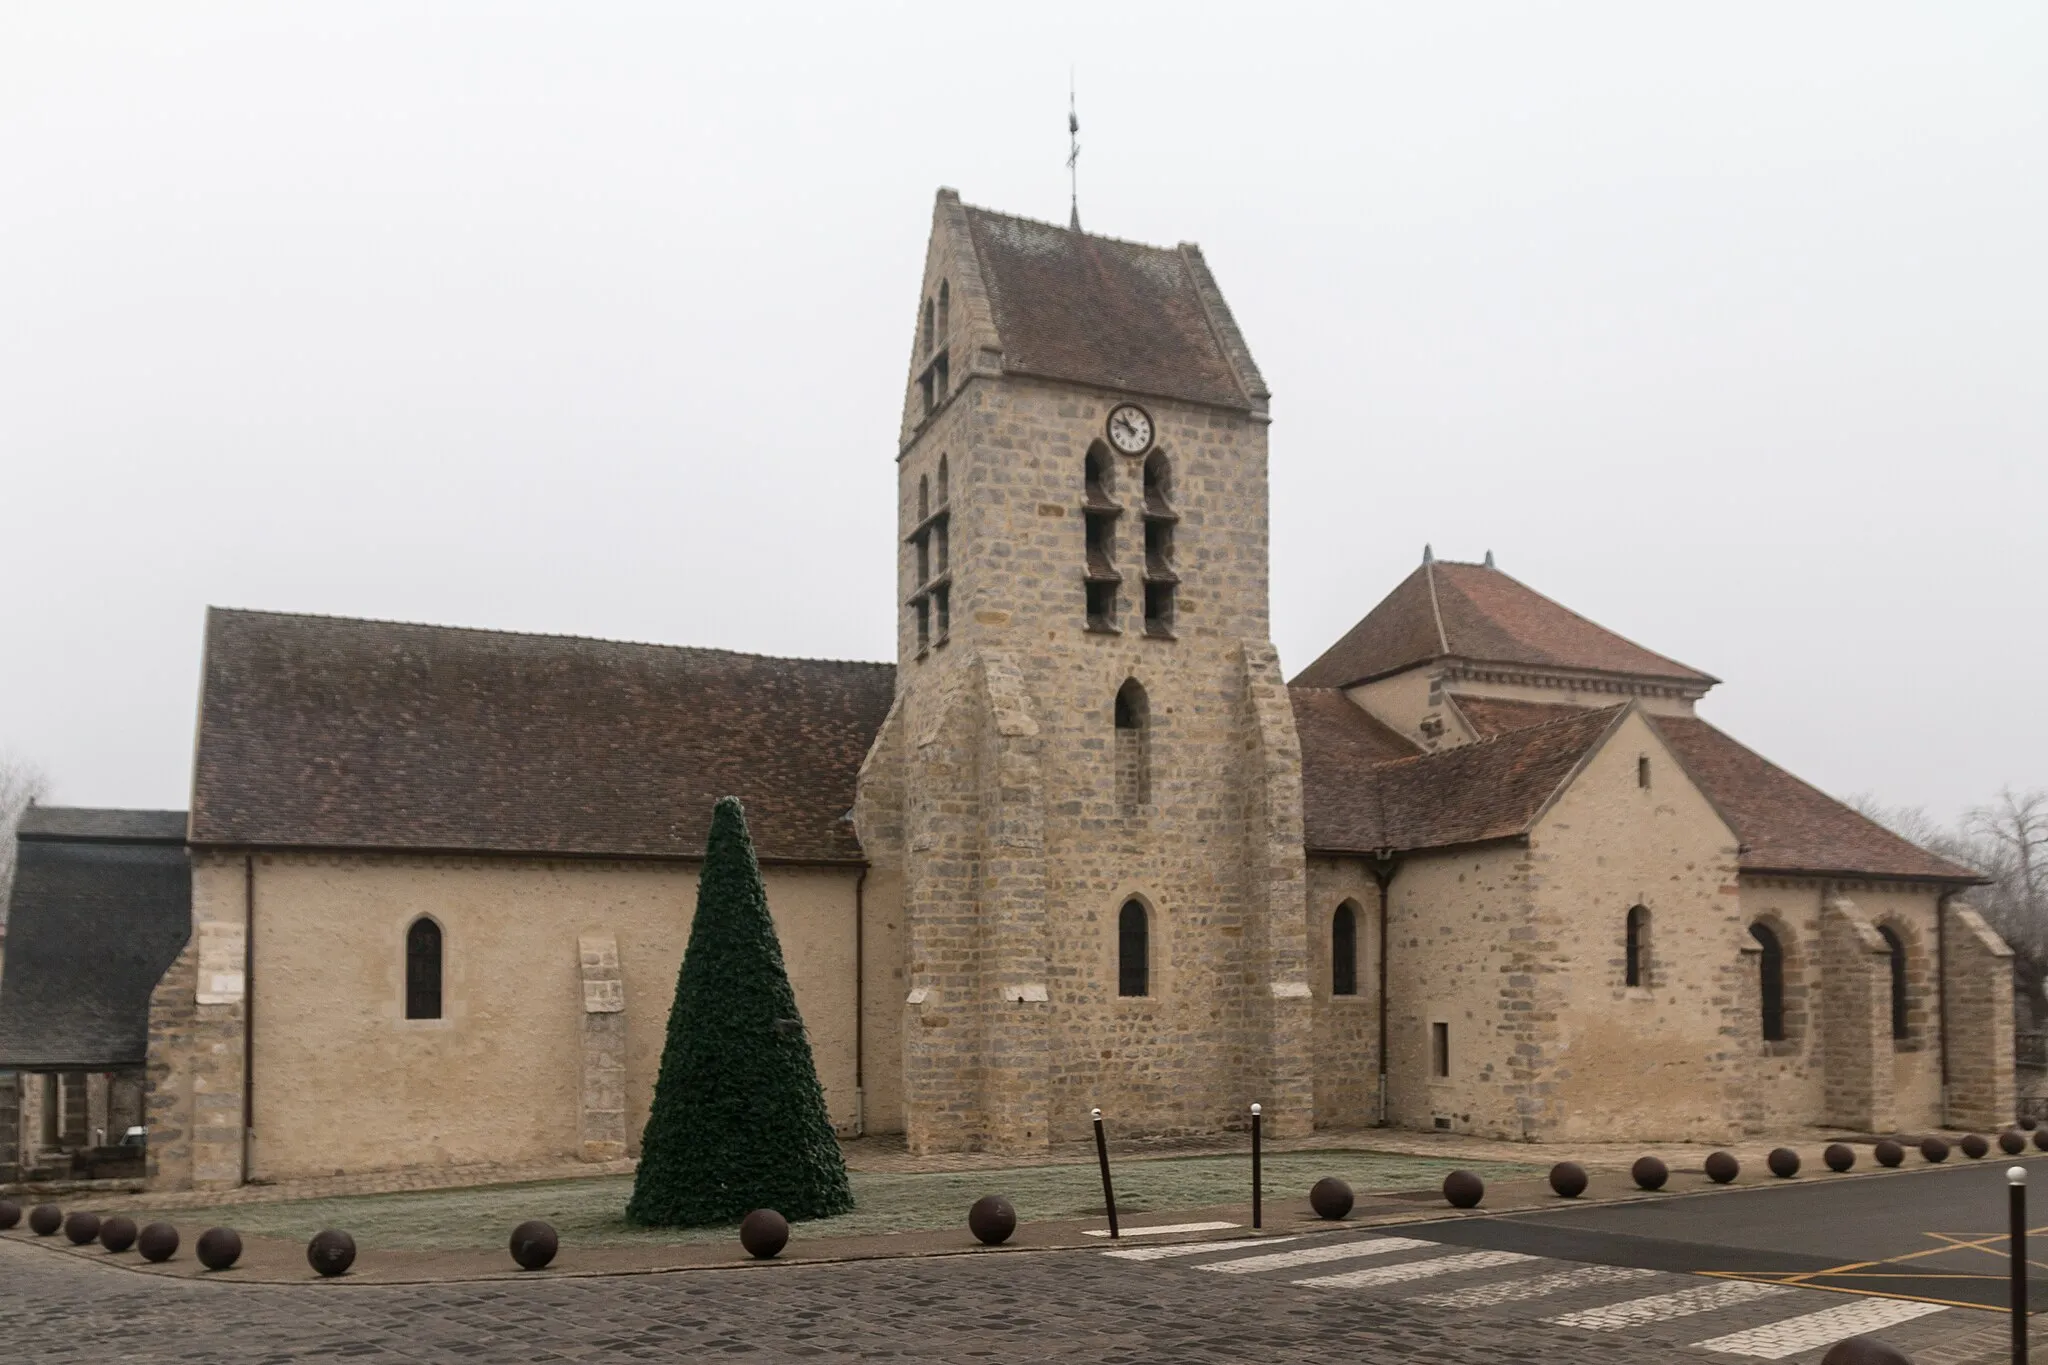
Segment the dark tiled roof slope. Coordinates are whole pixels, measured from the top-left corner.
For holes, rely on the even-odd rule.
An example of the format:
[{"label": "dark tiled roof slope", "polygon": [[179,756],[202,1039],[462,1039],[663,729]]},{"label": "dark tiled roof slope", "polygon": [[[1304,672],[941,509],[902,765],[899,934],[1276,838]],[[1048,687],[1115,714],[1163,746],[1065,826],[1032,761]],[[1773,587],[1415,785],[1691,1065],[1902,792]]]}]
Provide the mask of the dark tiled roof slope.
[{"label": "dark tiled roof slope", "polygon": [[1506,699],[1487,698],[1454,694],[1451,699],[1457,708],[1472,724],[1482,739],[1584,713],[1588,708],[1576,705],[1543,703]]},{"label": "dark tiled roof slope", "polygon": [[1235,326],[1209,311],[1222,303],[1205,304],[1191,252],[1136,244],[972,207],[965,209],[1008,371],[1244,410],[1252,401],[1227,356],[1217,326]]},{"label": "dark tiled roof slope", "polygon": [[1914,845],[1773,764],[1704,721],[1695,718],[1654,716],[1653,722],[1706,795],[1717,806],[1742,839],[1741,867],[1756,872],[1842,873],[1854,875],[1977,882],[1981,877]]},{"label": "dark tiled roof slope", "polygon": [[87,841],[150,842],[184,843],[188,816],[184,811],[161,811],[32,806],[23,813],[17,831],[22,839],[63,839]]},{"label": "dark tiled roof slope", "polygon": [[[1304,818],[1308,850],[1321,853],[1438,848],[1522,835],[1619,715],[1622,707],[1577,713],[1558,721],[1436,753],[1381,757],[1393,751],[1373,730],[1401,742],[1337,691],[1292,688],[1304,759]],[[1357,713],[1358,722],[1343,715],[1340,706]]]},{"label": "dark tiled roof slope", "polygon": [[760,857],[784,861],[852,861],[861,857],[849,820],[857,770],[892,701],[894,666],[772,658],[709,650],[357,620],[219,610],[209,614],[191,828],[196,844],[701,857],[714,801],[727,794],[741,797]]},{"label": "dark tiled roof slope", "polygon": [[[191,907],[189,863],[181,841],[156,838],[147,829],[134,841],[109,837],[108,826],[128,824],[184,829],[182,812],[38,811],[44,831],[21,839],[10,905],[4,973],[0,973],[0,1068],[109,1070],[143,1065],[147,1051],[150,994],[189,938]],[[46,827],[65,817],[96,832],[77,838],[58,838]]]},{"label": "dark tiled roof slope", "polygon": [[1440,657],[1651,678],[1710,685],[1716,680],[1709,675],[1649,651],[1580,616],[1498,570],[1479,565],[1434,560],[1418,568],[1365,617],[1294,680],[1302,685],[1340,687],[1391,674]]}]

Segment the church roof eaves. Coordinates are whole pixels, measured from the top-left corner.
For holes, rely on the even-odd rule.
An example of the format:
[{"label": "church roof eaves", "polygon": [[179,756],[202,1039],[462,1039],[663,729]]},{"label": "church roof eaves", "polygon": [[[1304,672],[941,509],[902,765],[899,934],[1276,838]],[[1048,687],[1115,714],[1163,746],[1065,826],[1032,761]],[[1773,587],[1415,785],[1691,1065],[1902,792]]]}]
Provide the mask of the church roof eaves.
[{"label": "church roof eaves", "polygon": [[758,854],[764,862],[854,864],[863,860],[859,844],[841,815],[852,804],[854,776],[894,695],[892,665],[774,658],[727,651],[359,620],[213,609],[209,614],[191,834],[195,846],[625,859],[700,858],[713,802],[728,793],[744,801]]}]

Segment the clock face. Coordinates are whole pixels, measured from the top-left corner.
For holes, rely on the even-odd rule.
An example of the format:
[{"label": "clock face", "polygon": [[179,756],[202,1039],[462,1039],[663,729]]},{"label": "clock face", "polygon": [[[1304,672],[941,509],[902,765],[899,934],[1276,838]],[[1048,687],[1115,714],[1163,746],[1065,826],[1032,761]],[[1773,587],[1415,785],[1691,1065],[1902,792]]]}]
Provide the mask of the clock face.
[{"label": "clock face", "polygon": [[1143,410],[1133,404],[1122,404],[1113,409],[1108,415],[1107,432],[1110,441],[1120,450],[1130,455],[1143,454],[1153,444],[1154,432],[1151,419]]}]

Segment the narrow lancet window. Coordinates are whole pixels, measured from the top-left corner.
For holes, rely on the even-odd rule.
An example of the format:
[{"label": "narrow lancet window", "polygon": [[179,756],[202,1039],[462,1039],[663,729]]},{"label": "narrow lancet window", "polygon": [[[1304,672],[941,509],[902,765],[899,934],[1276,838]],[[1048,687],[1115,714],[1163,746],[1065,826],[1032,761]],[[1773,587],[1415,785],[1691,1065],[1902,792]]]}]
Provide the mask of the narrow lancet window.
[{"label": "narrow lancet window", "polygon": [[1640,987],[1647,985],[1649,912],[1645,907],[1638,905],[1628,909],[1625,920],[1625,986]]},{"label": "narrow lancet window", "polygon": [[1905,945],[1896,931],[1889,926],[1879,926],[1879,932],[1889,948],[1890,976],[1891,1035],[1894,1040],[1904,1040],[1910,1037],[1909,1020],[1907,962]]},{"label": "narrow lancet window", "polygon": [[1782,1041],[1786,1038],[1784,960],[1783,946],[1774,930],[1761,923],[1750,925],[1750,934],[1759,945],[1760,1003],[1762,1037],[1766,1041]]},{"label": "narrow lancet window", "polygon": [[1114,704],[1114,752],[1116,797],[1118,813],[1125,816],[1136,815],[1149,799],[1149,703],[1145,691],[1135,679],[1126,681],[1117,693]]},{"label": "narrow lancet window", "polygon": [[1333,996],[1355,996],[1358,992],[1357,953],[1357,908],[1348,901],[1337,907],[1333,915],[1331,931],[1331,992]]},{"label": "narrow lancet window", "polygon": [[1118,916],[1118,995],[1124,997],[1143,997],[1149,995],[1149,927],[1146,907],[1134,898],[1123,905]]},{"label": "narrow lancet window", "polygon": [[422,915],[412,923],[406,934],[406,1018],[411,1019],[438,1019],[442,1017],[443,946],[441,928],[431,919]]}]

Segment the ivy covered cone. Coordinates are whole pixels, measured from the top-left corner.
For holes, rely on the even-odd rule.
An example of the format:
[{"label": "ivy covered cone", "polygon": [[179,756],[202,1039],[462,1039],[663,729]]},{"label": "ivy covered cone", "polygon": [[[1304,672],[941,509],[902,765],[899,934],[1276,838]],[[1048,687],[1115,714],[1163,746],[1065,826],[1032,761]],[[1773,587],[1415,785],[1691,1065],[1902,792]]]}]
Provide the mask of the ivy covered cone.
[{"label": "ivy covered cone", "polygon": [[791,1220],[824,1217],[850,1211],[854,1200],[770,915],[758,864],[739,800],[726,796],[715,806],[692,928],[682,965],[627,1217],[651,1226],[695,1226],[732,1223],[754,1209],[771,1208]]}]

